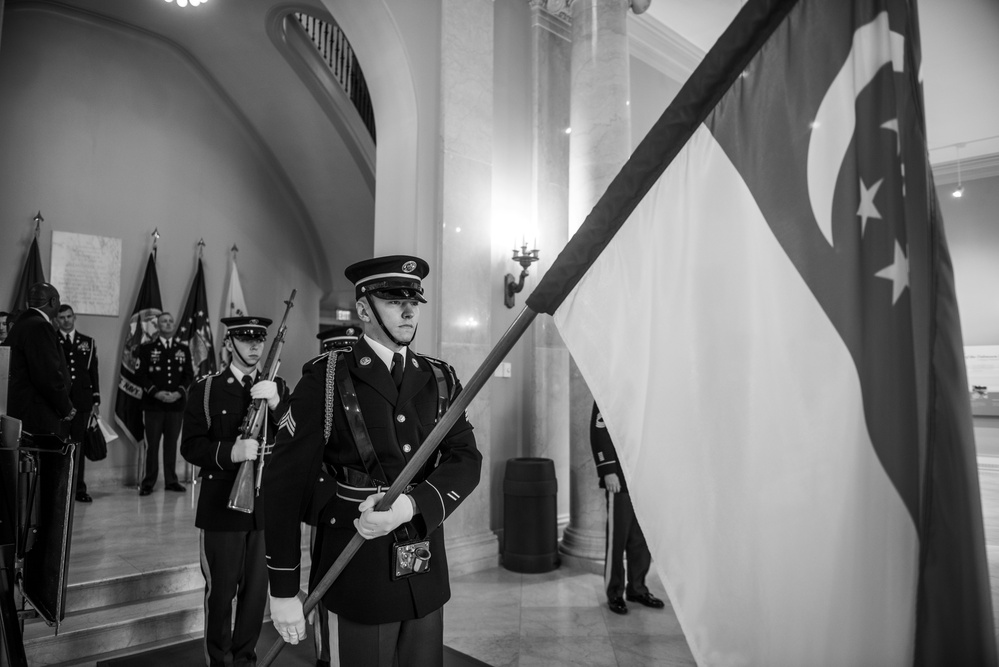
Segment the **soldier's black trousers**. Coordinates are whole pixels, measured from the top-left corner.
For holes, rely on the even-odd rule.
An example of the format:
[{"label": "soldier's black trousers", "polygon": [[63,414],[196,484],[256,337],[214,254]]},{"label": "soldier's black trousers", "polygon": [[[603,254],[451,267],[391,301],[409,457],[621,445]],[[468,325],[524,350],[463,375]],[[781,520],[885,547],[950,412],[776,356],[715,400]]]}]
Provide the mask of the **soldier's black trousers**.
[{"label": "soldier's black trousers", "polygon": [[[644,536],[635,516],[629,493],[612,493],[608,491],[606,495],[607,499],[606,555],[604,581],[608,599],[622,598],[625,592],[630,595],[642,595],[649,592],[645,582],[651,563],[651,556]],[[625,554],[627,558],[627,586],[625,582]]]},{"label": "soldier's black trousers", "polygon": [[[205,622],[204,645],[207,665],[214,667],[229,664],[239,667],[254,665],[256,661],[255,647],[261,631],[267,598],[268,584],[263,531],[231,532],[201,530],[201,564],[205,582]],[[234,627],[232,621],[232,601],[235,597],[237,601]],[[231,655],[230,662],[226,663],[227,654]]]},{"label": "soldier's black trousers", "polygon": [[437,667],[443,666],[443,616],[441,608],[421,618],[406,621],[371,625],[357,623],[338,615],[338,635],[340,647],[340,666],[347,667]]}]

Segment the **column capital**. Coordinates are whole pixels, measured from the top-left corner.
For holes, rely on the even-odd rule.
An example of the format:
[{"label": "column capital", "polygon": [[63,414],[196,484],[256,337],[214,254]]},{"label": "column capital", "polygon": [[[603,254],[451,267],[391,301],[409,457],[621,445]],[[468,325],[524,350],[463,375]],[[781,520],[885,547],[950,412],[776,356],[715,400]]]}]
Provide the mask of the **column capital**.
[{"label": "column capital", "polygon": [[528,0],[530,6],[534,9],[538,9],[571,24],[571,7],[573,0]]}]

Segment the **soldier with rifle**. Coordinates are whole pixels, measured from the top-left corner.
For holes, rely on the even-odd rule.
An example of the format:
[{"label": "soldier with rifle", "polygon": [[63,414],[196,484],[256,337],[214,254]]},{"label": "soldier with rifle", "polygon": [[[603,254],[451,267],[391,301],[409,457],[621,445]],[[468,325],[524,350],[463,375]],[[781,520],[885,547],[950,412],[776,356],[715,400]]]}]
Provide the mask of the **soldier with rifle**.
[{"label": "soldier with rifle", "polygon": [[[185,413],[181,453],[186,460],[200,468],[201,487],[195,525],[201,529],[201,564],[206,583],[204,648],[208,667],[255,665],[255,648],[261,629],[267,597],[267,573],[265,561],[263,502],[253,502],[254,468],[262,465],[267,442],[273,442],[277,424],[286,409],[287,386],[276,374],[285,328],[283,321],[263,368],[257,371],[271,319],[261,317],[233,317],[220,320],[227,328],[223,344],[232,356],[229,368],[199,380],[192,389]],[[248,479],[248,507],[233,508],[230,496],[240,484],[237,477]],[[237,597],[234,626],[232,600]]]},{"label": "soldier with rifle", "polygon": [[363,323],[364,334],[349,351],[332,350],[307,363],[291,398],[265,472],[268,569],[271,589],[270,616],[283,641],[296,644],[307,636],[302,602],[297,596],[300,584],[300,526],[318,481],[330,471],[336,476],[336,494],[319,513],[320,530],[314,552],[310,589],[314,587],[358,534],[365,540],[322,600],[337,617],[340,665],[353,667],[442,665],[443,659],[443,606],[450,596],[443,523],[479,484],[481,459],[470,424],[463,413],[407,488],[384,512],[374,510],[388,486],[399,476],[462,389],[452,366],[408,349],[419,325],[420,305],[426,302],[421,284],[429,269],[424,260],[406,255],[369,259],[346,268],[345,275],[355,288],[357,314]]}]

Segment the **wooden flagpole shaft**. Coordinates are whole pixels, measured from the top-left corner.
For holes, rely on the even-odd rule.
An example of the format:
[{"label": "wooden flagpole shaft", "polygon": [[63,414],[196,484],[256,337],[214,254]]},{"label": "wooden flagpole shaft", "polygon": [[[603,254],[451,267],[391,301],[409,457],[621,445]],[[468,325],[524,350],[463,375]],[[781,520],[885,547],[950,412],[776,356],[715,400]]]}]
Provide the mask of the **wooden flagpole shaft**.
[{"label": "wooden flagpole shaft", "polygon": [[[423,467],[478,393],[532,322],[538,313],[525,307],[487,356],[453,403],[430,433],[375,507],[375,512],[388,510],[406,487]],[[304,615],[308,615],[337,578],[365,541],[359,533],[355,533],[351,540],[303,603]],[[268,667],[285,645],[284,639],[277,639],[259,663],[259,667]]]}]

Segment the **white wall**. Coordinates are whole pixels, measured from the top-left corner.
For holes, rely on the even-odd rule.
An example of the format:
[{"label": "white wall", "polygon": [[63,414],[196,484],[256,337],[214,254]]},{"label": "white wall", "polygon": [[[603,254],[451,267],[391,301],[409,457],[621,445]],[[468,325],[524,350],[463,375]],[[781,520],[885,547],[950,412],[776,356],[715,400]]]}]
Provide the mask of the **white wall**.
[{"label": "white wall", "polygon": [[[240,275],[250,310],[277,319],[292,288],[298,289],[280,373],[294,385],[304,362],[316,353],[320,292],[305,239],[290,221],[292,208],[258,145],[199,70],[170,45],[140,33],[45,11],[11,11],[4,17],[0,71],[0,295],[4,309],[11,299],[33,230],[32,216],[40,209],[45,220],[40,238],[45,275],[51,278],[50,253],[52,229],[122,239],[119,316],[79,316],[78,328],[96,338],[99,350],[103,415],[111,420],[123,329],[133,307],[155,229],[159,229],[158,272],[164,307],[179,315],[194,275],[197,241],[203,237],[210,315],[216,323],[223,303],[230,246],[237,244]],[[110,444],[108,460],[87,466],[88,484],[123,482],[133,473],[134,452],[120,440]]]}]

